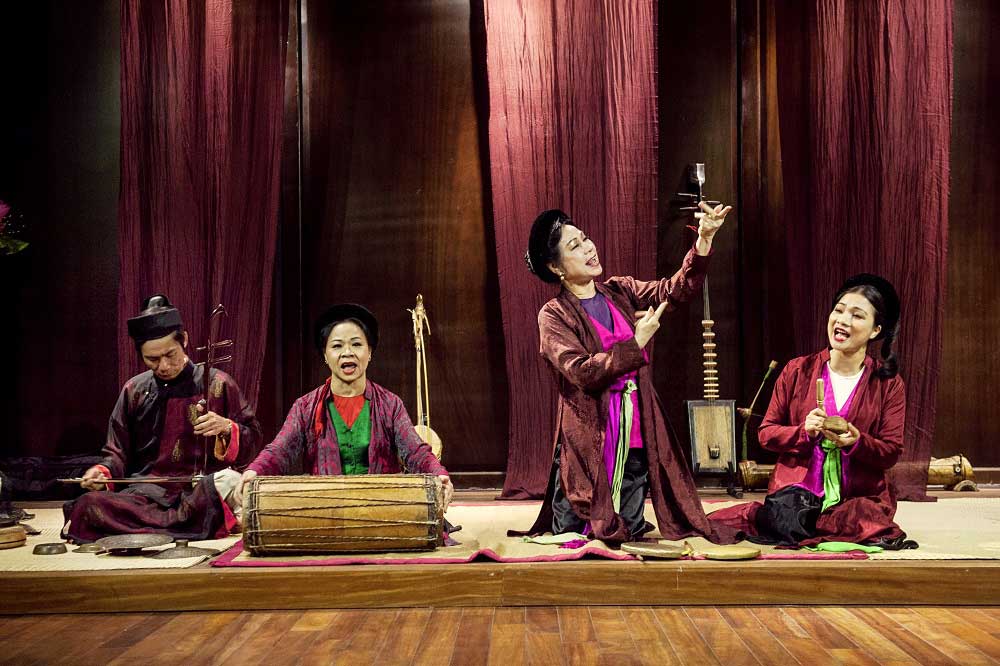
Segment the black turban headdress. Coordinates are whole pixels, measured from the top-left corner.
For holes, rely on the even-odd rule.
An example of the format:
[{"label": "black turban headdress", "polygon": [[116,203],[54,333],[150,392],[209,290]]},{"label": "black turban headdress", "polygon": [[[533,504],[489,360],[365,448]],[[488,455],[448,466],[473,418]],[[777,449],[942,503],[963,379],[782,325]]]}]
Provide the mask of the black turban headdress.
[{"label": "black turban headdress", "polygon": [[526,264],[531,272],[544,281],[550,283],[556,283],[560,281],[559,277],[548,268],[548,263],[553,259],[550,247],[550,240],[555,230],[563,225],[571,222],[571,219],[564,211],[557,209],[543,211],[534,221],[529,234],[528,247],[525,257]]},{"label": "black turban headdress", "polygon": [[325,349],[329,332],[324,336],[323,331],[328,325],[349,320],[360,322],[373,352],[377,348],[379,335],[378,322],[373,313],[363,306],[356,304],[338,304],[329,308],[318,317],[314,326],[314,339],[317,348],[322,355]]},{"label": "black turban headdress", "polygon": [[137,346],[141,346],[144,342],[161,338],[175,332],[183,330],[184,326],[179,310],[174,307],[166,296],[162,294],[156,294],[144,300],[141,313],[137,316],[127,320],[128,335],[135,341]]}]

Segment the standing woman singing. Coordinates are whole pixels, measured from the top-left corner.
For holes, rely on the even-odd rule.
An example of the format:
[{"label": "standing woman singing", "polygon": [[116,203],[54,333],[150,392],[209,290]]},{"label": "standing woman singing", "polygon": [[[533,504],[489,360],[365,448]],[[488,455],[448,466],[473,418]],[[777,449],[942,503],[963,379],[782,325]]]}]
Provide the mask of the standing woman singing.
[{"label": "standing woman singing", "polygon": [[603,271],[595,244],[564,212],[555,209],[541,213],[532,225],[526,258],[530,271],[545,282],[561,285],[560,294],[545,304],[538,315],[541,354],[553,370],[559,389],[554,458],[545,500],[531,534],[579,532],[610,542],[633,541],[654,528],[643,516],[646,491],[650,490],[660,533],[666,540],[698,535],[717,541],[734,541],[733,534],[716,532],[703,511],[692,475],[682,451],[668,436],[666,420],[653,386],[647,346],[659,327],[662,314],[699,292],[705,276],[713,238],[732,207],[700,205],[698,238],[673,277],[647,283],[630,277],[613,277],[598,283]]}]

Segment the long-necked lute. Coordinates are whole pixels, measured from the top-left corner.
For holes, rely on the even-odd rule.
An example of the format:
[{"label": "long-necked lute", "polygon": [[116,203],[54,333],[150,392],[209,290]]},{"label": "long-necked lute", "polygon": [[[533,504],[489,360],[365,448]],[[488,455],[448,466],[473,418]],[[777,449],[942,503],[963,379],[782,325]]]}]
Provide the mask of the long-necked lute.
[{"label": "long-necked lute", "polygon": [[424,304],[422,294],[417,294],[415,308],[409,311],[412,317],[415,348],[416,352],[416,377],[417,411],[415,430],[424,442],[428,444],[436,457],[440,460],[443,450],[443,442],[437,433],[431,428],[429,390],[427,375],[426,350],[424,339],[425,329],[428,336],[431,334],[429,322]]},{"label": "long-necked lute", "polygon": [[[687,402],[693,466],[695,473],[714,473],[727,475],[727,491],[735,497],[743,496],[736,487],[735,414],[735,401],[720,399],[719,367],[716,338],[710,305],[709,284],[706,276],[702,285],[703,305],[702,333],[703,362],[703,399]],[[702,191],[706,180],[704,163],[691,164],[688,180],[697,187],[697,194],[680,194],[683,199],[693,200],[694,205],[680,209],[698,211],[702,202],[712,206],[719,202],[707,202]]]}]

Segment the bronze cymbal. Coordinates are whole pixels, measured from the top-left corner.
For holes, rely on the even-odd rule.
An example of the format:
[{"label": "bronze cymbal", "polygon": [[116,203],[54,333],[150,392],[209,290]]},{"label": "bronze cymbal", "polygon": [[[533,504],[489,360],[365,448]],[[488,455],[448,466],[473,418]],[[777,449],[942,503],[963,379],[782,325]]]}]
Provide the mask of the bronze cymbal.
[{"label": "bronze cymbal", "polygon": [[139,555],[143,549],[164,545],[172,542],[173,538],[168,535],[160,534],[122,534],[99,539],[96,543],[113,555]]},{"label": "bronze cymbal", "polygon": [[210,557],[218,555],[221,551],[213,549],[190,546],[188,540],[184,539],[177,539],[173,548],[166,548],[148,556],[154,559],[179,559],[195,557]]}]

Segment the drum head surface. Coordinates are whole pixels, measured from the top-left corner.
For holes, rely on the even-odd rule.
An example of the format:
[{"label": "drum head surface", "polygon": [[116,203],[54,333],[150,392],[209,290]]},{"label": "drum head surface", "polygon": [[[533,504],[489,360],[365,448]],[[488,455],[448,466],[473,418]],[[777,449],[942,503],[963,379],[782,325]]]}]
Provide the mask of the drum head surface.
[{"label": "drum head surface", "polygon": [[737,545],[726,545],[722,546],[714,546],[706,549],[701,552],[707,559],[718,560],[744,560],[753,559],[759,556],[761,552],[759,548]]}]

